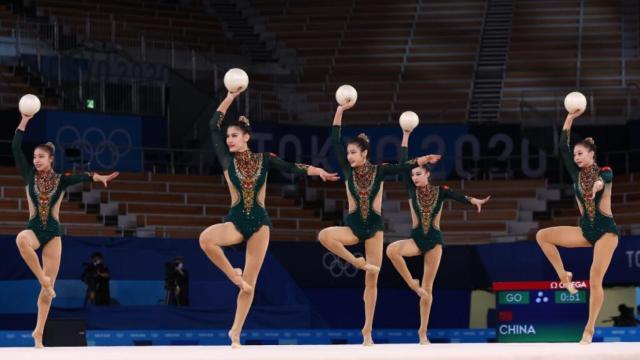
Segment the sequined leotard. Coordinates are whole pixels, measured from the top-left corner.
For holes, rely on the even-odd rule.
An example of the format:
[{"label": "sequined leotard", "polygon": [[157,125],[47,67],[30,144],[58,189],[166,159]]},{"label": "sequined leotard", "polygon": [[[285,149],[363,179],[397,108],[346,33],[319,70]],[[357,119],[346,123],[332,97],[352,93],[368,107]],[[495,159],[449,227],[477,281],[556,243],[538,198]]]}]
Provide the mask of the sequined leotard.
[{"label": "sequined leotard", "polygon": [[[611,197],[611,187],[613,175],[611,168],[607,167],[600,168],[595,164],[587,168],[580,168],[573,162],[573,154],[569,145],[570,135],[569,130],[563,130],[561,134],[560,143],[560,151],[564,164],[572,179],[576,198],[581,214],[580,227],[584,236],[592,245],[606,233],[611,233],[619,235],[619,231],[612,215],[602,211],[600,205],[605,195],[610,201]],[[589,199],[584,196],[591,195],[594,183],[601,179],[605,185],[602,191],[597,192],[594,199]]]},{"label": "sequined leotard", "polygon": [[225,221],[233,223],[236,228],[241,234],[247,240],[264,225],[272,227],[272,224],[264,205],[264,201],[266,193],[266,184],[268,172],[272,168],[299,174],[306,174],[310,165],[289,163],[270,153],[253,153],[248,150],[241,153],[231,153],[226,145],[222,131],[224,114],[217,111],[210,121],[213,144],[216,155],[223,169],[225,178],[231,194],[231,207]]},{"label": "sequined leotard", "polygon": [[384,224],[381,212],[382,190],[385,175],[392,175],[411,168],[418,161],[414,159],[400,164],[389,164],[373,165],[368,162],[359,167],[352,168],[347,161],[341,138],[341,126],[332,126],[332,144],[343,174],[349,203],[349,212],[346,218],[346,224],[360,241],[364,241],[374,236],[376,232],[384,230]]},{"label": "sequined leotard", "polygon": [[63,196],[67,188],[72,185],[83,182],[92,182],[92,174],[88,173],[70,176],[57,174],[52,170],[47,173],[38,173],[27,161],[22,149],[22,141],[24,132],[21,130],[16,130],[12,144],[12,150],[16,166],[24,181],[30,214],[27,228],[34,232],[42,247],[52,239],[61,235],[60,230],[59,215],[59,211]]},{"label": "sequined leotard", "polygon": [[[452,190],[447,186],[436,186],[429,184],[423,187],[416,187],[411,178],[411,169],[402,173],[403,181],[405,184],[409,198],[410,207],[414,226],[411,232],[411,237],[423,254],[434,248],[437,244],[444,245],[442,234],[439,228],[440,219],[444,200],[449,198],[464,204],[471,205],[470,197],[461,194]],[[408,157],[408,148],[403,146],[401,150],[400,162],[404,162]]]}]

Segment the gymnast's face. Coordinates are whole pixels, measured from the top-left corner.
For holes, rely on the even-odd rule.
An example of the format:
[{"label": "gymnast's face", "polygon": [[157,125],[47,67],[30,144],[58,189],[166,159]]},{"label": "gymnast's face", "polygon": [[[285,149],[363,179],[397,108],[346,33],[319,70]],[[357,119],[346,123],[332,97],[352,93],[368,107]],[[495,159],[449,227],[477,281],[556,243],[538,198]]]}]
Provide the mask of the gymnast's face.
[{"label": "gymnast's face", "polygon": [[574,148],[574,161],[579,168],[583,168],[592,166],[594,164],[594,160],[595,152],[582,145],[576,145]]},{"label": "gymnast's face", "polygon": [[230,152],[243,152],[247,150],[248,146],[247,144],[250,138],[250,135],[239,127],[235,126],[229,126],[227,129],[227,135],[226,142]]},{"label": "gymnast's face", "polygon": [[38,146],[34,151],[33,159],[33,163],[35,168],[38,172],[47,172],[51,169],[54,158],[48,151]]},{"label": "gymnast's face", "polygon": [[423,187],[427,185],[429,181],[430,173],[428,170],[423,167],[419,166],[421,167],[416,167],[411,170],[411,178],[416,187]]},{"label": "gymnast's face", "polygon": [[360,146],[356,143],[350,143],[347,147],[347,159],[351,167],[357,167],[361,166],[365,163],[367,159],[368,151],[366,150],[362,150]]}]

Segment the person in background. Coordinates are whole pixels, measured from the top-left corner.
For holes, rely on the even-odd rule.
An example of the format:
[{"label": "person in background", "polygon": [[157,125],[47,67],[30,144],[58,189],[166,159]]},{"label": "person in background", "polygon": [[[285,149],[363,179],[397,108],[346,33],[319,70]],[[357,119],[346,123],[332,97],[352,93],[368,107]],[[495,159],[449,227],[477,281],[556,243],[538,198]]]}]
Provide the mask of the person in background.
[{"label": "person in background", "polygon": [[110,305],[110,289],[109,285],[110,277],[110,272],[108,267],[103,262],[103,258],[101,252],[96,252],[91,255],[91,262],[85,264],[85,269],[81,277],[82,281],[87,284],[86,301],[91,304],[99,306],[106,306]]},{"label": "person in background", "polygon": [[165,290],[166,288],[165,304],[177,306],[189,306],[189,275],[188,271],[184,266],[183,257],[178,256],[174,259],[166,263],[165,272]]}]

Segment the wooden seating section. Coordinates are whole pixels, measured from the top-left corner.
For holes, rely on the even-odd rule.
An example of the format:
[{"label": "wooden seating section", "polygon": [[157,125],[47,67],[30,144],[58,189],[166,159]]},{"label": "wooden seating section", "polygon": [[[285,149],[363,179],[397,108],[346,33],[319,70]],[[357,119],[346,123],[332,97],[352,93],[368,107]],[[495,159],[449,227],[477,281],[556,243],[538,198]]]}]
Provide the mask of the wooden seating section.
[{"label": "wooden seating section", "polygon": [[110,42],[114,41],[120,44],[141,47],[141,36],[144,36],[145,46],[149,48],[171,49],[172,45],[176,49],[195,50],[211,53],[238,54],[240,49],[226,38],[217,17],[208,12],[201,2],[179,3],[171,4],[161,1],[147,0],[143,1],[107,0],[81,0],[77,1],[67,0],[37,0],[37,11],[39,15],[51,17],[67,27],[68,31],[76,34],[87,40]]},{"label": "wooden seating section", "polygon": [[[501,121],[519,121],[520,107],[522,101],[534,107],[541,118],[555,119],[558,106],[563,111],[562,101],[567,92],[579,90],[592,99],[588,113],[599,117],[620,119],[626,116],[625,107],[627,96],[627,85],[638,77],[638,60],[625,61],[622,57],[622,13],[621,4],[600,0],[580,2],[567,0],[555,1],[517,0],[515,4],[512,32],[502,97],[500,117]],[[631,77],[627,78],[623,67],[628,63]]]},{"label": "wooden seating section", "polygon": [[267,29],[294,51],[304,65],[297,89],[307,94],[308,102],[316,105],[321,113],[332,113],[335,108],[334,92],[343,83],[353,84],[359,92],[358,104],[348,115],[348,122],[381,123],[396,121],[400,112],[411,109],[437,122],[460,122],[465,120],[474,63],[477,53],[486,1],[472,1],[451,2],[439,0],[426,2],[419,6],[412,0],[389,1],[376,0],[347,2],[333,0],[325,1],[285,2],[278,0],[255,0],[254,7],[268,20]]}]

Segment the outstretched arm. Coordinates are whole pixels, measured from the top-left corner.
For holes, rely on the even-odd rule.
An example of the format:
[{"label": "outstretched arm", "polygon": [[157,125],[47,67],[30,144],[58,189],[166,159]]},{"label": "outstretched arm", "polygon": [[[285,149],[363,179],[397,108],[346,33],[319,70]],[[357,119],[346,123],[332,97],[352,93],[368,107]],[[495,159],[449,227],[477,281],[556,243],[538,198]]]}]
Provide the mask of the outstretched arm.
[{"label": "outstretched arm", "polygon": [[453,190],[447,186],[443,186],[442,189],[444,192],[444,197],[452,199],[466,205],[475,205],[480,213],[483,205],[488,202],[490,198],[490,195],[483,199],[480,199],[465,195],[462,194]]},{"label": "outstretched arm", "polygon": [[272,153],[268,154],[268,159],[270,166],[275,168],[281,171],[284,171],[296,174],[305,174],[311,176],[317,176],[321,177],[323,181],[335,181],[340,179],[336,173],[329,173],[323,169],[309,165],[300,163],[291,163],[284,160]]},{"label": "outstretched arm", "polygon": [[114,172],[110,174],[106,175],[101,175],[97,173],[91,173],[87,172],[82,174],[76,175],[65,175],[61,177],[61,184],[63,189],[69,186],[79,183],[98,182],[102,182],[106,189],[109,182],[110,182],[119,176],[119,172]]},{"label": "outstretched arm", "polygon": [[344,177],[346,177],[350,170],[350,166],[347,161],[346,156],[344,149],[344,145],[341,139],[341,125],[343,112],[353,106],[352,102],[345,105],[338,106],[334,117],[332,130],[331,137],[332,145],[334,152],[336,156]]},{"label": "outstretched arm", "polygon": [[[387,163],[379,165],[383,175],[394,175],[402,172],[403,171],[408,171],[417,165],[426,166],[431,170],[431,166],[437,162],[441,157],[441,155],[429,154],[431,155],[426,155],[416,158],[408,160],[403,161],[398,164],[391,164]],[[403,147],[401,150],[401,157],[404,148],[408,153],[408,148]]]},{"label": "outstretched arm", "polygon": [[23,178],[24,183],[27,184],[31,177],[32,172],[32,168],[26,158],[22,149],[22,144],[23,136],[29,121],[31,120],[32,116],[27,116],[23,114],[20,122],[16,130],[12,143],[12,151],[16,167]]},{"label": "outstretched arm", "polygon": [[216,112],[212,117],[209,122],[213,145],[216,156],[223,169],[226,170],[229,166],[231,155],[224,140],[225,136],[222,132],[224,117],[228,109],[240,93],[234,93],[228,92],[228,94],[218,107]]},{"label": "outstretched arm", "polygon": [[577,175],[579,171],[577,166],[573,160],[573,153],[570,147],[570,133],[572,125],[574,120],[582,114],[585,110],[579,110],[573,113],[569,113],[566,118],[563,126],[559,144],[559,151],[566,169],[569,172],[573,182],[577,182]]},{"label": "outstretched arm", "polygon": [[[405,163],[408,159],[408,147],[409,139],[411,131],[403,131],[403,137],[401,145],[400,155],[399,159],[399,163]],[[410,170],[406,170],[401,172],[402,180],[408,190],[413,184],[411,180],[410,174]]]}]

